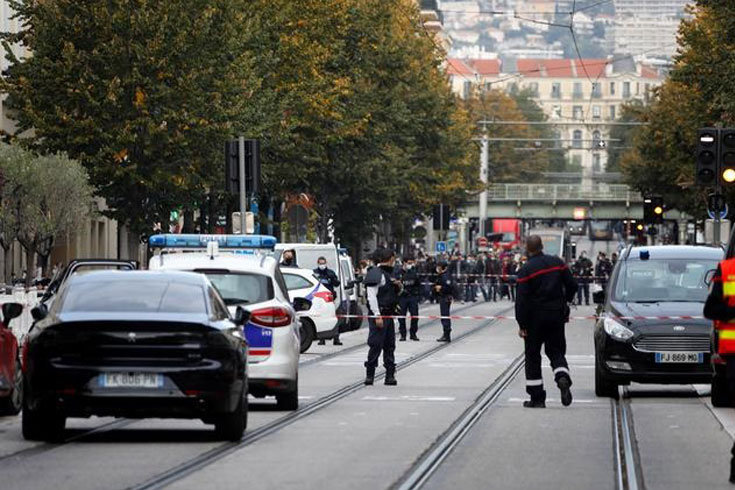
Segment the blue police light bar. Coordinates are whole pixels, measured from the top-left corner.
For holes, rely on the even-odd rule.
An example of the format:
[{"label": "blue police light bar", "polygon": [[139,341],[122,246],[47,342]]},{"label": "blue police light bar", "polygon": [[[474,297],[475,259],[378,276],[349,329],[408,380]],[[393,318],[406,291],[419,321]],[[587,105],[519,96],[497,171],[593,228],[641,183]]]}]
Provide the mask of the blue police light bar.
[{"label": "blue police light bar", "polygon": [[267,235],[214,235],[182,234],[158,234],[149,237],[149,246],[152,248],[176,248],[180,249],[187,248],[207,248],[207,243],[212,242],[217,242],[220,249],[266,249],[273,250],[277,242],[275,237]]}]

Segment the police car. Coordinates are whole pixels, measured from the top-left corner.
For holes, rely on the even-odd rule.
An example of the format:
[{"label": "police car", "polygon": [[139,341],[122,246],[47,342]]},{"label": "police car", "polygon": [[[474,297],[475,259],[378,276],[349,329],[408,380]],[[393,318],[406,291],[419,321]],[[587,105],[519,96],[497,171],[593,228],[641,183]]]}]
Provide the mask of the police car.
[{"label": "police car", "polygon": [[285,267],[281,269],[290,295],[295,298],[302,297],[311,301],[313,306],[307,311],[300,312],[296,314],[301,320],[301,353],[306,352],[314,340],[331,339],[337,335],[339,324],[336,312],[335,298],[333,293],[316,278],[312,270]]},{"label": "police car", "polygon": [[149,238],[149,245],[156,253],[149,263],[150,270],[170,270],[191,271],[205,274],[218,290],[233,315],[239,305],[250,314],[245,330],[248,345],[249,391],[254,397],[276,396],[278,408],[285,410],[294,410],[298,408],[298,365],[300,353],[300,323],[297,312],[309,310],[312,302],[303,298],[296,298],[292,305],[286,283],[275,258],[258,252],[273,250],[276,241],[275,237],[256,235],[155,235]]}]

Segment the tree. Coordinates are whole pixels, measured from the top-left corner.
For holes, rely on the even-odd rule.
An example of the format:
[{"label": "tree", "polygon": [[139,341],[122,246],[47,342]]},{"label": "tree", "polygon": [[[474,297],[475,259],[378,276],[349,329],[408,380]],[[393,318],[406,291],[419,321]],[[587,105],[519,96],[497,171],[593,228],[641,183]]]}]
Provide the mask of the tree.
[{"label": "tree", "polygon": [[[630,126],[621,125],[617,126],[613,126],[610,132],[609,137],[611,141],[608,145],[608,153],[607,172],[619,172],[621,167],[620,162],[625,151],[633,147],[635,136],[640,129],[640,126]],[[642,122],[646,108],[642,102],[635,100],[621,106],[620,117],[617,122],[632,123]]]}]

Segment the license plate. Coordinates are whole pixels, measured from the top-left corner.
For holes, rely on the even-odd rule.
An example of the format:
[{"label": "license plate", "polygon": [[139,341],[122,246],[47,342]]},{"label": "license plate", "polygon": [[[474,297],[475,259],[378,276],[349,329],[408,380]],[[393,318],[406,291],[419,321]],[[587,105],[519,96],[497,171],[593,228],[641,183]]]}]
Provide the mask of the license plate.
[{"label": "license plate", "polygon": [[101,376],[101,386],[107,388],[159,388],[163,386],[163,376],[159,374],[145,373],[134,373],[106,373]]},{"label": "license plate", "polygon": [[698,352],[660,352],[655,354],[656,356],[656,363],[704,363],[704,353]]}]

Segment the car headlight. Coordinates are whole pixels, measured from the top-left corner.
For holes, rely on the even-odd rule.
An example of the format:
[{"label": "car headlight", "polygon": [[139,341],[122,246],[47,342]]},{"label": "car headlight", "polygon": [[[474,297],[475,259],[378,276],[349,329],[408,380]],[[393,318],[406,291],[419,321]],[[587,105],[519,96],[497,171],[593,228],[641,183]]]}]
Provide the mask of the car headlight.
[{"label": "car headlight", "polygon": [[603,321],[603,327],[605,332],[610,336],[617,340],[624,341],[629,339],[634,336],[634,332],[623,325],[614,319],[609,317],[605,317]]}]

